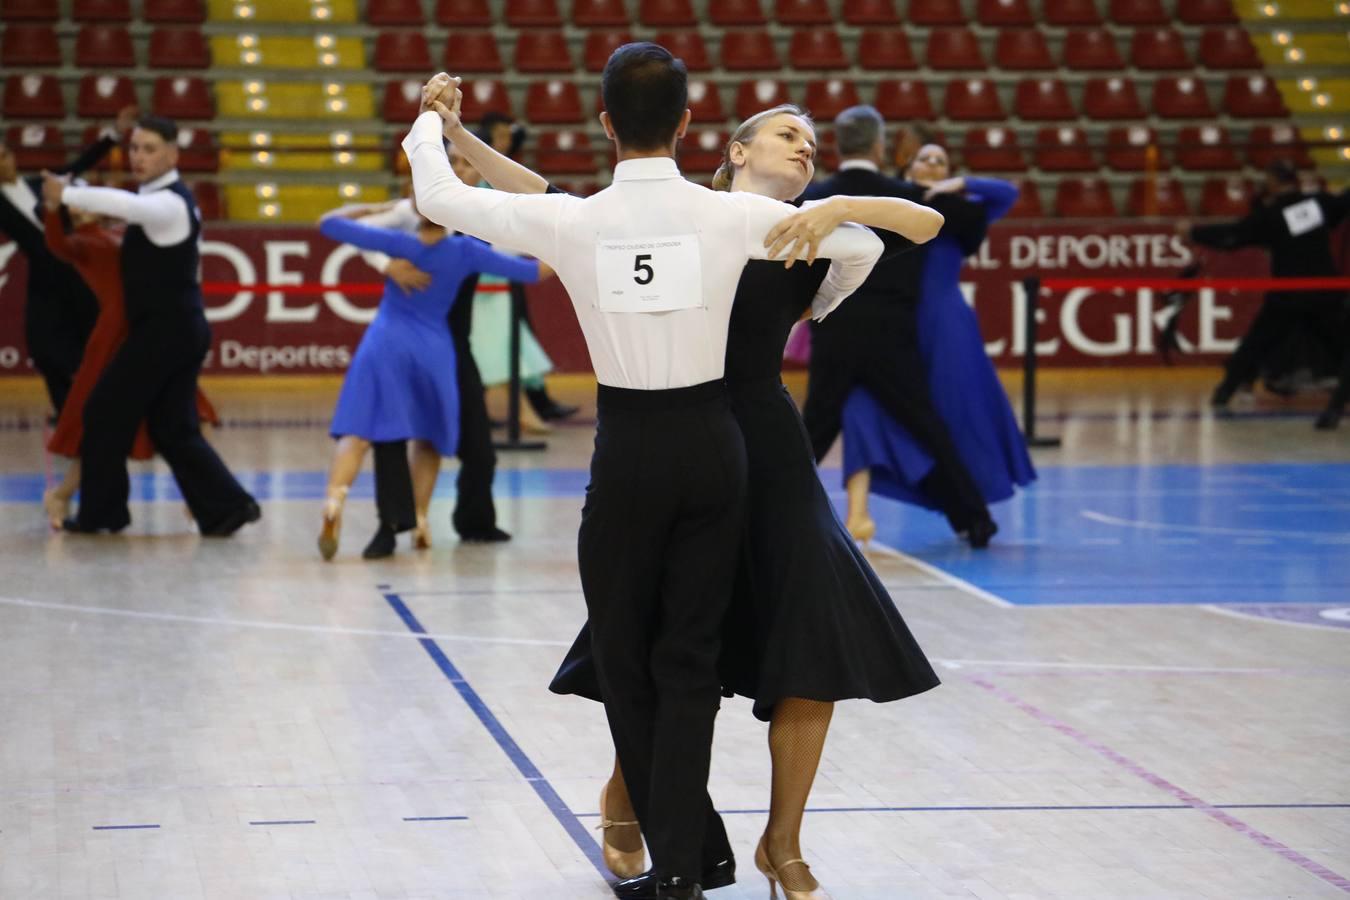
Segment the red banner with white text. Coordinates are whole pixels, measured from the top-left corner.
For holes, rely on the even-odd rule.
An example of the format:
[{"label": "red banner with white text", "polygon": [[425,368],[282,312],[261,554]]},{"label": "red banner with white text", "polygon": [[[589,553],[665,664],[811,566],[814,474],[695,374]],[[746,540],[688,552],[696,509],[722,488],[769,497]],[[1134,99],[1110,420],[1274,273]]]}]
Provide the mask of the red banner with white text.
[{"label": "red banner with white text", "polygon": [[[1102,278],[1172,277],[1194,259],[1194,251],[1165,224],[1053,223],[996,225],[981,252],[966,264],[961,287],[977,312],[991,357],[1001,366],[1019,365],[1026,351],[1022,279],[1028,276]],[[215,343],[205,371],[214,374],[338,373],[344,370],[379,301],[376,295],[335,290],[307,293],[243,289],[205,297]],[[1038,351],[1043,366],[1130,366],[1159,364],[1158,337],[1163,321],[1160,299],[1152,289],[1104,290],[1095,287],[1047,292],[1039,300]],[[203,281],[248,285],[335,285],[378,280],[353,247],[333,244],[309,227],[208,226],[202,243]],[[1253,292],[1203,289],[1183,313],[1179,335],[1184,351],[1182,363],[1212,365],[1232,350],[1253,316],[1261,297]],[[558,371],[590,371],[580,330],[560,284],[556,280],[530,289],[531,321]],[[31,374],[22,328],[26,266],[12,244],[0,245],[0,375]],[[1203,275],[1261,277],[1268,271],[1264,252],[1245,251],[1231,254],[1207,254]]]}]

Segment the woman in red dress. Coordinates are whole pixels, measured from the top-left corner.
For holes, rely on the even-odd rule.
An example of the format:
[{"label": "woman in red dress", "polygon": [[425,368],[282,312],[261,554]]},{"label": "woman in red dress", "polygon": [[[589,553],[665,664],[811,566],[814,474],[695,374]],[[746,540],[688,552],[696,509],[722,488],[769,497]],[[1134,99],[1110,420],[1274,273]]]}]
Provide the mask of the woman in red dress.
[{"label": "woman in red dress", "polygon": [[[97,217],[61,209],[58,202],[47,201],[44,225],[46,242],[53,255],[73,266],[93,291],[99,304],[99,315],[85,347],[83,357],[47,448],[50,453],[73,459],[62,482],[44,492],[43,505],[53,529],[60,529],[62,520],[69,516],[69,504],[80,482],[79,455],[85,402],[110,359],[125,339],[128,328],[125,312],[120,260],[122,228],[104,228]],[[131,453],[131,459],[145,460],[153,457],[155,451],[145,426],[142,422]],[[216,411],[204,395],[198,391],[198,414],[202,421],[214,425],[220,423]],[[75,226],[67,231],[67,215]]]}]

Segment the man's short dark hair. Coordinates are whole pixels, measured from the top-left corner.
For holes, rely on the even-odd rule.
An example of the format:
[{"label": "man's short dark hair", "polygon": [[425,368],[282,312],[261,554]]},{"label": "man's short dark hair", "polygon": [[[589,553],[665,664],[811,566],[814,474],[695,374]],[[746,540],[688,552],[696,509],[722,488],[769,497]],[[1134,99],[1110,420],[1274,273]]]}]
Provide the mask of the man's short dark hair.
[{"label": "man's short dark hair", "polygon": [[658,150],[671,145],[688,102],[687,73],[685,64],[660,45],[648,42],[624,44],[612,53],[602,73],[602,94],[605,108],[617,138],[626,148],[642,151]]},{"label": "man's short dark hair", "polygon": [[870,153],[879,141],[884,138],[885,121],[877,109],[867,105],[857,105],[844,110],[835,119],[837,150],[842,157],[855,157]]},{"label": "man's short dark hair", "polygon": [[162,116],[150,115],[142,117],[137,120],[136,127],[140,129],[156,133],[168,143],[175,143],[178,136],[178,127],[173,120]]},{"label": "man's short dark hair", "polygon": [[1299,180],[1297,168],[1291,160],[1282,158],[1273,161],[1266,167],[1266,173],[1280,184],[1296,184]]}]

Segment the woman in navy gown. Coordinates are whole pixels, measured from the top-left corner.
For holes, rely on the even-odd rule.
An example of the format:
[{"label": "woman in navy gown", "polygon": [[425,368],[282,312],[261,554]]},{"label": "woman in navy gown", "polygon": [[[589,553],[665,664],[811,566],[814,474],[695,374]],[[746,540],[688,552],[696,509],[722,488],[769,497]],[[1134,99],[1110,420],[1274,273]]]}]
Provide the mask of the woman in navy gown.
[{"label": "woman in navy gown", "polygon": [[[1026,486],[1037,477],[1023,437],[1006,394],[987,355],[976,315],[960,291],[959,278],[964,259],[979,249],[944,235],[928,244],[917,316],[917,333],[932,399],[951,435],[963,461],[988,504],[1011,498],[1017,486]],[[934,461],[906,429],[888,416],[864,388],[851,393],[844,412],[844,472],[848,496],[847,526],[856,539],[868,540],[876,531],[867,506],[870,492],[936,511],[940,506],[919,487]],[[929,187],[929,193],[960,192],[984,206],[990,223],[1004,216],[1017,200],[1017,187],[998,178],[951,177],[947,152],[935,143],[921,147],[905,173],[910,180]]]},{"label": "woman in navy gown", "polygon": [[468,236],[448,236],[444,228],[422,217],[417,234],[365,224],[332,212],[320,220],[320,231],[328,238],[408,261],[432,277],[428,287],[410,293],[388,278],[378,312],[364,334],[346,374],[329,432],[338,443],[330,473],[318,546],[323,559],[331,559],[337,551],[343,503],[372,442],[409,441],[417,519],[416,545],[429,546],[427,512],[443,457],[454,455],[458,444],[459,403],[455,374],[455,351],[446,318],[465,277],[485,272],[531,283],[539,280],[542,263],[496,253],[486,244]]}]

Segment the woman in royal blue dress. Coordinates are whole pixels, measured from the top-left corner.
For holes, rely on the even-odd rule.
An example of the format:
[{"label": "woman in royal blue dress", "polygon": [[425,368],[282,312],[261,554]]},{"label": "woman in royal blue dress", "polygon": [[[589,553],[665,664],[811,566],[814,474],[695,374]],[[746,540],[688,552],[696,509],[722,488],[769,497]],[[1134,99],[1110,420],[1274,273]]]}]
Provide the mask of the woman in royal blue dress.
[{"label": "woman in royal blue dress", "polygon": [[[946,425],[964,463],[988,504],[1010,498],[1017,486],[1027,486],[1036,476],[1022,435],[1005,392],[988,357],[975,312],[965,300],[958,285],[964,259],[979,249],[959,237],[942,235],[928,245],[917,317],[917,334],[933,403]],[[906,429],[888,416],[864,388],[851,393],[844,412],[844,471],[848,497],[847,527],[856,539],[869,540],[876,531],[867,506],[872,493],[933,510],[941,508],[919,485],[933,466],[932,458]],[[1005,215],[1017,200],[1017,186],[991,178],[951,177],[948,156],[944,148],[930,143],[919,150],[906,172],[908,179],[929,188],[928,195],[957,191],[985,206],[989,224]]]},{"label": "woman in royal blue dress", "polygon": [[544,264],[499,253],[472,237],[448,234],[444,228],[422,217],[417,234],[363,224],[339,213],[331,213],[320,220],[320,232],[331,239],[407,261],[432,277],[428,287],[410,293],[388,278],[377,314],[362,338],[346,374],[329,432],[338,443],[330,472],[318,546],[323,559],[331,559],[337,551],[344,500],[372,442],[409,441],[417,522],[416,546],[429,547],[427,513],[443,457],[454,455],[458,444],[459,409],[454,346],[446,320],[464,279],[479,272],[500,275],[512,280],[533,283],[540,278]]}]

